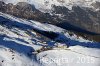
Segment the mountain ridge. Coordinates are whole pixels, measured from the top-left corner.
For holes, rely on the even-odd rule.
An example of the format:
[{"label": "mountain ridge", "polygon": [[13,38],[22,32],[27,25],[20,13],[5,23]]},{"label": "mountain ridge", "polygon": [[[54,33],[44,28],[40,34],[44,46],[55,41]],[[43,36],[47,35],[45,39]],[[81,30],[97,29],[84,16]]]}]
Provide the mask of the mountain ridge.
[{"label": "mountain ridge", "polygon": [[94,7],[90,4],[97,2],[99,2],[99,0],[48,0],[50,1],[46,0],[9,0],[11,1],[7,0],[0,0],[1,1],[2,1],[6,3],[10,3],[17,4],[19,2],[26,2],[30,4],[33,4],[36,8],[41,10],[42,8],[47,9],[51,9],[52,7],[52,5],[60,6],[64,6],[70,9],[69,10],[73,9],[72,8],[72,6],[78,5],[76,6],[90,7]]}]

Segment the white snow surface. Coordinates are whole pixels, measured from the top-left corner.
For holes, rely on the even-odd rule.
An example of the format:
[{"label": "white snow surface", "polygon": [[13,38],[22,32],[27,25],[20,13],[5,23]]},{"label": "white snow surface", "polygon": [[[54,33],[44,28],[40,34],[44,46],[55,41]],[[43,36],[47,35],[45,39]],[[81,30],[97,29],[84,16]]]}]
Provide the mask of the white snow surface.
[{"label": "white snow surface", "polygon": [[[76,46],[77,47],[72,47],[69,49],[65,50],[61,49],[63,50],[58,50],[54,49],[56,50],[51,50],[43,52],[39,54],[38,54],[37,58],[40,62],[42,65],[47,66],[99,66],[100,65],[99,61],[100,63],[100,56],[99,55],[100,51],[100,49],[98,54],[95,54],[96,50],[94,49],[90,49],[86,48],[86,49],[82,47]],[[95,57],[98,56],[99,56],[99,57]],[[76,50],[77,49],[79,50]],[[91,52],[92,51],[94,52]],[[96,56],[93,56],[94,55]]]},{"label": "white snow surface", "polygon": [[11,49],[1,46],[0,47],[0,66],[35,66],[33,65],[38,66],[40,65],[30,59],[26,56],[20,53],[20,54],[17,52]]},{"label": "white snow surface", "polygon": [[[1,23],[3,20],[1,17],[6,18],[4,19],[9,19],[9,21],[4,20],[4,23],[10,25],[10,27],[9,29],[7,25],[5,26],[0,24],[0,66],[100,66],[100,48],[98,48],[99,45],[100,43],[95,43],[85,39],[81,37],[78,38],[77,35],[70,36],[68,32],[64,32],[65,30],[61,28],[57,27],[53,25],[48,24],[44,24],[36,21],[22,19],[6,14],[0,12],[0,21]],[[40,49],[44,46],[50,44],[48,43],[37,35],[37,33],[30,28],[34,28],[38,30],[45,31],[51,31],[60,34],[60,36],[56,39],[64,39],[64,40],[68,39],[70,43],[74,44],[78,44],[79,45],[70,46],[69,48],[63,49],[64,48],[58,49],[60,48],[55,47],[51,50],[43,51],[36,55],[32,54],[35,50],[39,50]],[[88,44],[90,44],[89,48],[84,46]],[[50,43],[53,44],[52,41],[53,40],[49,40]],[[14,27],[14,25],[17,26],[19,27]],[[94,46],[92,48],[92,43]],[[98,45],[98,46],[95,47],[96,46],[94,45]],[[63,43],[58,43],[61,44]],[[82,47],[81,45],[82,43]]]}]

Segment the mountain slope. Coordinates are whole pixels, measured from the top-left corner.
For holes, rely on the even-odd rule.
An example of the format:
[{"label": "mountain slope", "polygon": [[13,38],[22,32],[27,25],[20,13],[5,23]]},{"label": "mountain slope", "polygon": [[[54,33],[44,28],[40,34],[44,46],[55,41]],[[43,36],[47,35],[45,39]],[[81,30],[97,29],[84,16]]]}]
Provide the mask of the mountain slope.
[{"label": "mountain slope", "polygon": [[[55,25],[57,25],[59,27],[61,27],[68,30],[69,29],[75,31],[93,35],[100,34],[100,9],[99,11],[100,2],[95,0],[90,1],[86,0],[87,1],[83,0],[79,1],[80,0],[72,0],[68,2],[63,2],[62,4],[62,1],[58,0],[48,0],[50,1],[42,0],[41,1],[35,0],[25,1],[25,0],[23,1],[18,1],[10,2],[11,1],[5,2],[9,4],[5,4],[5,3],[0,1],[1,5],[0,3],[0,11],[6,13],[13,15],[17,17],[22,18],[29,19],[41,22],[49,23]],[[58,25],[61,25],[61,24],[65,26],[66,27],[60,26]],[[14,2],[16,2],[15,6],[14,4],[13,6]],[[6,1],[8,0],[4,0]],[[66,26],[67,25],[69,26]]]},{"label": "mountain slope", "polygon": [[[36,66],[55,66],[63,66],[67,64],[66,61],[64,65],[63,64],[61,61],[60,64],[58,60],[58,62],[54,61],[56,62],[51,61],[52,58],[57,59],[59,59],[59,54],[61,57],[60,59],[64,58],[68,58],[71,59],[71,58],[79,60],[76,58],[78,57],[83,58],[88,56],[93,61],[89,60],[91,62],[89,63],[84,63],[76,64],[76,66],[80,66],[80,64],[84,66],[84,65],[88,66],[92,65],[93,66],[99,66],[100,58],[99,54],[100,52],[100,43],[87,40],[81,37],[74,34],[70,35],[70,33],[64,29],[58,27],[50,24],[41,23],[36,21],[30,20],[22,19],[6,14],[0,12],[0,54],[2,53],[2,55],[0,55],[0,64],[2,66]],[[46,59],[44,58],[48,59],[49,62],[52,62],[48,65],[48,61],[47,63],[41,59]],[[50,39],[50,36],[53,36],[53,39]],[[69,63],[69,65],[73,65],[71,64]],[[75,61],[72,62],[76,63]],[[77,57],[74,57],[76,56],[77,54]],[[68,56],[70,55],[71,57]],[[55,53],[56,51],[56,55]]]},{"label": "mountain slope", "polygon": [[[99,1],[99,0],[50,0],[48,1],[48,0],[11,0],[9,1],[9,0],[3,0],[3,2],[5,2],[5,3],[13,3],[13,4],[17,4],[18,2],[27,2],[27,3],[34,4],[36,8],[36,7],[41,9],[51,9],[52,8],[52,5],[56,5],[56,6],[64,6],[67,7],[67,8],[72,9],[72,7],[73,5],[84,6],[84,7],[93,7],[91,6],[92,3],[96,2],[96,1]],[[1,0],[2,1],[2,0]]]}]

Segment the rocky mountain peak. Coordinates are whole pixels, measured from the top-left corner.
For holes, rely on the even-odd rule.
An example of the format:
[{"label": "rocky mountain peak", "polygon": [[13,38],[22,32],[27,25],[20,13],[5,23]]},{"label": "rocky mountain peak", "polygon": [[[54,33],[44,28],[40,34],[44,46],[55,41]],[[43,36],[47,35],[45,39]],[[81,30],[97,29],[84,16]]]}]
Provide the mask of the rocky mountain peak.
[{"label": "rocky mountain peak", "polygon": [[[10,3],[17,4],[19,2],[27,2],[27,3],[35,5],[36,8],[39,9],[42,11],[44,9],[44,10],[49,9],[53,8],[52,7],[52,5],[60,6],[64,6],[71,10],[72,8],[72,6],[76,5],[84,7],[90,7],[90,8],[94,6],[90,5],[96,2],[99,2],[99,0],[9,0],[11,1],[7,0],[0,0],[1,1],[5,2],[6,3]],[[41,10],[41,9],[42,9],[42,10]]]}]

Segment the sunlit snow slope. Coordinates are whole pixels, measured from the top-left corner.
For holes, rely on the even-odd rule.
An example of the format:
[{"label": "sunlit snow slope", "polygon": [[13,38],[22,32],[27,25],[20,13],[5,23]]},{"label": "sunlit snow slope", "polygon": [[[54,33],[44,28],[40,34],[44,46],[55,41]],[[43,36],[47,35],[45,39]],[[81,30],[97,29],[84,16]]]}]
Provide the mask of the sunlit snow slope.
[{"label": "sunlit snow slope", "polygon": [[[57,27],[53,25],[40,23],[35,21],[22,19],[6,14],[0,12],[0,66],[81,66],[98,66],[100,65],[99,61],[100,63],[100,43],[87,40],[74,34],[72,35],[71,35],[65,30],[61,28]],[[49,37],[53,36],[53,34],[58,35],[53,38],[54,39],[49,39]],[[66,61],[68,60],[66,59],[73,59],[72,62],[70,62],[71,60]],[[64,57],[65,58],[65,62],[64,59]],[[51,33],[52,31],[52,35]],[[63,44],[64,46],[62,46]],[[65,46],[65,48],[63,47]],[[85,61],[84,59],[85,57]],[[62,47],[59,47],[60,46]],[[63,62],[64,61],[64,64]]]}]

